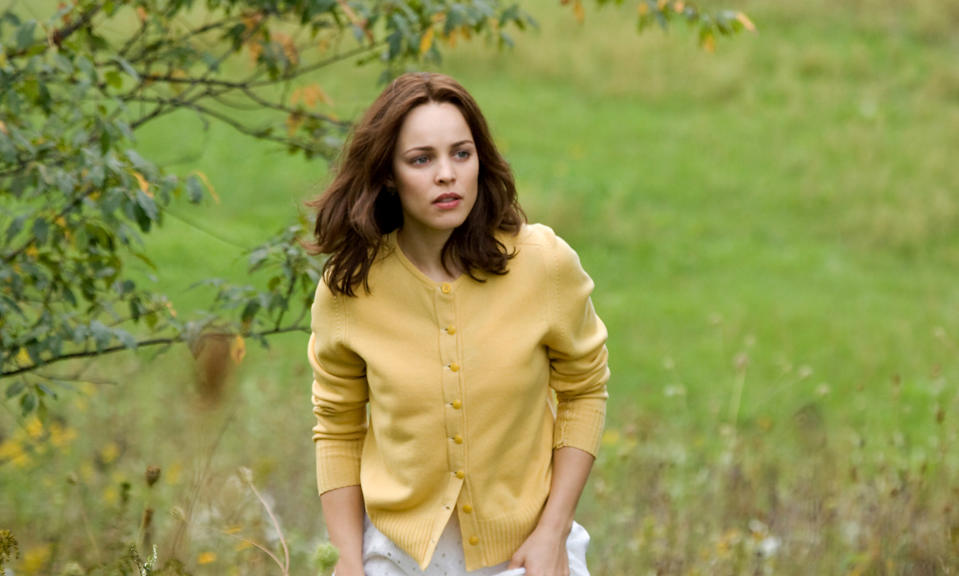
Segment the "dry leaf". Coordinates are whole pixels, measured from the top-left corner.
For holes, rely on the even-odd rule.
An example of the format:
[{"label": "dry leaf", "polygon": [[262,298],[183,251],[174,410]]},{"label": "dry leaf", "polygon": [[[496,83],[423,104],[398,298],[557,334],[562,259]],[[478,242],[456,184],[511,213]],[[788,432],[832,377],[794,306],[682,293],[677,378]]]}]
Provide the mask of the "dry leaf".
[{"label": "dry leaf", "polygon": [[736,19],[743,25],[746,30],[751,32],[755,32],[756,28],[754,24],[745,13],[739,11],[736,15]]},{"label": "dry leaf", "polygon": [[211,183],[205,173],[201,171],[196,170],[191,173],[199,177],[216,203],[218,204],[220,203],[220,199]]},{"label": "dry leaf", "polygon": [[585,11],[582,4],[581,0],[575,0],[573,7],[574,14],[577,20],[581,23],[585,20]]},{"label": "dry leaf", "polygon": [[153,196],[149,189],[149,183],[142,174],[134,170],[133,174],[137,181],[140,189],[143,192],[148,196],[152,198]]},{"label": "dry leaf", "polygon": [[432,46],[434,38],[435,33],[435,29],[433,27],[429,27],[424,33],[421,38],[419,48],[419,54],[422,55],[429,51]]},{"label": "dry leaf", "polygon": [[245,357],[246,352],[245,341],[241,335],[237,335],[231,343],[230,348],[230,355],[235,364],[240,364]]}]

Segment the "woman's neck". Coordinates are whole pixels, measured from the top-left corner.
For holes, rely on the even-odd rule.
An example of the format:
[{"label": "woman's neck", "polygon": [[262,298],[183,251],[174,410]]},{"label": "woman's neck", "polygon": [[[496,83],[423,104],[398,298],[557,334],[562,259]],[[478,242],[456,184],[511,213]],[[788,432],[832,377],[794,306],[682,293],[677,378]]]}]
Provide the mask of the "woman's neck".
[{"label": "woman's neck", "polygon": [[442,252],[451,232],[447,231],[439,231],[430,234],[424,233],[417,233],[401,228],[397,234],[397,242],[406,257],[422,272],[431,279],[437,282],[454,281],[461,273],[459,267],[452,262],[448,271],[443,267]]}]

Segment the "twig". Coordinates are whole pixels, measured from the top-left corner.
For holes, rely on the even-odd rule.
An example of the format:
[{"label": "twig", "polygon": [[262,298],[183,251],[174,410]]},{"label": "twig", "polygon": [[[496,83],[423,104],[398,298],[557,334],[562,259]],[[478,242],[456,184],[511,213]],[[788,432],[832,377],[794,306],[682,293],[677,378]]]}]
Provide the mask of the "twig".
[{"label": "twig", "polygon": [[288,305],[282,309],[281,309],[280,313],[274,326],[274,328],[279,328],[282,323],[282,320],[285,314],[289,307],[288,304],[291,296],[295,288],[296,284],[297,276],[294,274],[290,274],[290,281],[285,295],[285,299]]},{"label": "twig", "polygon": [[250,488],[254,493],[265,509],[270,518],[279,537],[284,553],[284,564],[280,565],[284,572],[284,575],[288,574],[289,570],[289,551],[284,537],[278,521],[271,508],[256,488],[251,479],[248,483]]},{"label": "twig", "polygon": [[[283,570],[284,566],[276,555],[268,549],[255,541],[226,531],[221,531],[226,535],[237,539],[244,543],[255,547],[266,554]],[[288,574],[288,571],[284,569],[284,574]]]}]

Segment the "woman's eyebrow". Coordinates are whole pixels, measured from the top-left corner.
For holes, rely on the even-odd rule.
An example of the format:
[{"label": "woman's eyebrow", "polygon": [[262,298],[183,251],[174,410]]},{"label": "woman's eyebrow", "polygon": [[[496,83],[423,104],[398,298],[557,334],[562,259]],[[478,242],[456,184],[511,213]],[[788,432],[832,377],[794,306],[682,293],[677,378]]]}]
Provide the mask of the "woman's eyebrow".
[{"label": "woman's eyebrow", "polygon": [[[406,149],[403,154],[406,154],[415,151],[433,151],[435,148],[429,145],[424,145],[422,146],[417,146]],[[450,145],[450,148],[458,147],[466,144],[475,145],[471,139],[467,139],[455,142]]]}]

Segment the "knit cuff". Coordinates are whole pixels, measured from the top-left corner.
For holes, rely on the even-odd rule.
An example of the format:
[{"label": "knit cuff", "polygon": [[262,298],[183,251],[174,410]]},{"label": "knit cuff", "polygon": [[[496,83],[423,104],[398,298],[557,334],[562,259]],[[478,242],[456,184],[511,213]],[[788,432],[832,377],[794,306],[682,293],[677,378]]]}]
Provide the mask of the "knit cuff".
[{"label": "knit cuff", "polygon": [[315,441],[317,482],[319,494],[335,489],[360,484],[360,464],[363,447],[363,439],[335,441]]},{"label": "knit cuff", "polygon": [[599,450],[605,422],[605,410],[606,402],[602,399],[581,399],[574,402],[560,403],[557,409],[557,416],[554,428],[553,448],[556,449],[567,446],[578,448],[589,453],[595,457]]}]

